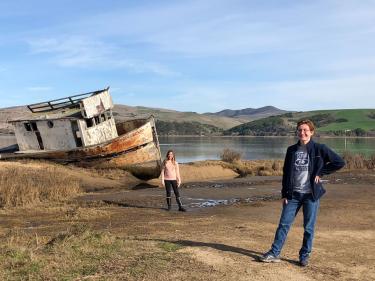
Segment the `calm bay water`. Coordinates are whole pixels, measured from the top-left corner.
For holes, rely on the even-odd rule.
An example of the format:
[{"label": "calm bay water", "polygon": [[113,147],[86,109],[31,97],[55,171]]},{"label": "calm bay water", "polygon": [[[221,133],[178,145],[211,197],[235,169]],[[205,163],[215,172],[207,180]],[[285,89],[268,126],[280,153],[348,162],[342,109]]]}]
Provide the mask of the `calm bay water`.
[{"label": "calm bay water", "polygon": [[[161,147],[162,158],[169,149],[173,149],[176,153],[178,161],[182,163],[210,159],[215,160],[219,159],[223,149],[228,148],[240,152],[243,159],[249,160],[264,159],[284,159],[287,147],[295,143],[298,139],[290,137],[160,137],[159,140]],[[361,153],[368,156],[375,154],[375,138],[321,138],[314,141],[325,144],[341,155],[346,150],[356,153]]]},{"label": "calm bay water", "polygon": [[[223,149],[228,148],[240,152],[243,159],[251,160],[260,159],[283,159],[288,146],[296,142],[296,138],[280,137],[159,137],[162,156],[163,159],[168,149],[172,149],[176,152],[177,160],[182,163],[210,159],[215,160],[219,159]],[[361,153],[368,156],[375,154],[375,138],[321,138],[316,140],[317,142],[324,143],[340,154],[347,150],[356,153]],[[15,143],[14,136],[3,136],[0,136],[0,147],[4,147]]]}]

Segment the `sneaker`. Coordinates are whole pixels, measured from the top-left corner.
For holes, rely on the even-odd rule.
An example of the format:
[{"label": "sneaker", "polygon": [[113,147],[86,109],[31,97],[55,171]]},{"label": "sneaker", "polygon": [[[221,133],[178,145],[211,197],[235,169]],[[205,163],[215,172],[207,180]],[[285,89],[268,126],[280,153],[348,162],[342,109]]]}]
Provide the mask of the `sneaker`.
[{"label": "sneaker", "polygon": [[281,261],[279,257],[278,256],[274,256],[274,255],[268,252],[269,253],[265,253],[262,257],[261,255],[260,260],[261,262],[272,263],[277,263]]},{"label": "sneaker", "polygon": [[307,256],[306,258],[304,258],[300,259],[299,264],[300,266],[304,267],[308,266],[309,262],[309,260]]}]

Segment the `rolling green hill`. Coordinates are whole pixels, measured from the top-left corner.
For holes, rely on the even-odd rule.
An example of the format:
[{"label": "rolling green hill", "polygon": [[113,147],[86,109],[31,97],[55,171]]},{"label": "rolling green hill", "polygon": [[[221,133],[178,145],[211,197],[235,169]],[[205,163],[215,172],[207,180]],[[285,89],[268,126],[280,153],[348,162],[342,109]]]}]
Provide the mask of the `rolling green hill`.
[{"label": "rolling green hill", "polygon": [[317,127],[316,134],[321,135],[331,135],[342,136],[346,135],[355,136],[375,136],[375,109],[344,109],[342,110],[327,110],[303,112],[298,112],[288,113],[275,117],[270,117],[239,125],[223,132],[226,135],[255,135],[259,136],[276,135],[293,135],[294,133],[297,122],[302,119],[311,119]]},{"label": "rolling green hill", "polygon": [[292,133],[292,126],[288,126],[283,117],[276,116],[273,116],[265,118],[246,123],[232,128],[223,132],[224,135],[238,135],[243,136],[247,135],[258,136],[278,136],[280,135],[284,136],[288,135]]}]

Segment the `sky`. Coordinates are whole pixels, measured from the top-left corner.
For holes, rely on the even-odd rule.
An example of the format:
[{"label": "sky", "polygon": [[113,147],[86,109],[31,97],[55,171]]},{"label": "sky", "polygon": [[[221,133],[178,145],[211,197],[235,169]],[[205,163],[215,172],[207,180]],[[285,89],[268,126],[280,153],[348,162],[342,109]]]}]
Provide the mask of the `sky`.
[{"label": "sky", "polygon": [[268,0],[202,0],[166,1],[127,0],[119,1],[85,0],[34,1],[2,0],[0,6],[0,108],[51,100],[109,87],[115,104],[173,109],[178,111],[215,112],[225,109],[255,108],[270,105],[286,110],[305,111],[309,110],[355,108],[375,108],[375,1],[359,0],[288,1]]}]

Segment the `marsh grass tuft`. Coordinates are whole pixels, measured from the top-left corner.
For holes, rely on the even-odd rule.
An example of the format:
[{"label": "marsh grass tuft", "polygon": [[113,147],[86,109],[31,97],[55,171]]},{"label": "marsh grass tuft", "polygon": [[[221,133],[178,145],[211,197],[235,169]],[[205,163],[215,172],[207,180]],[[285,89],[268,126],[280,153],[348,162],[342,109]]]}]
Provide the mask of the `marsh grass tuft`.
[{"label": "marsh grass tuft", "polygon": [[346,164],[345,168],[351,170],[364,169],[368,169],[370,170],[375,168],[375,154],[374,154],[367,158],[362,154],[349,152],[350,151],[346,151],[343,155],[343,159],[345,160]]},{"label": "marsh grass tuft", "polygon": [[243,160],[233,164],[233,169],[238,173],[240,177],[253,176],[278,176],[282,175],[283,160]]},{"label": "marsh grass tuft", "polygon": [[63,168],[53,165],[20,165],[3,165],[0,170],[0,207],[14,207],[18,206],[27,207],[43,202],[64,200],[79,193],[80,191],[80,187],[79,180],[68,174],[66,172]]}]

